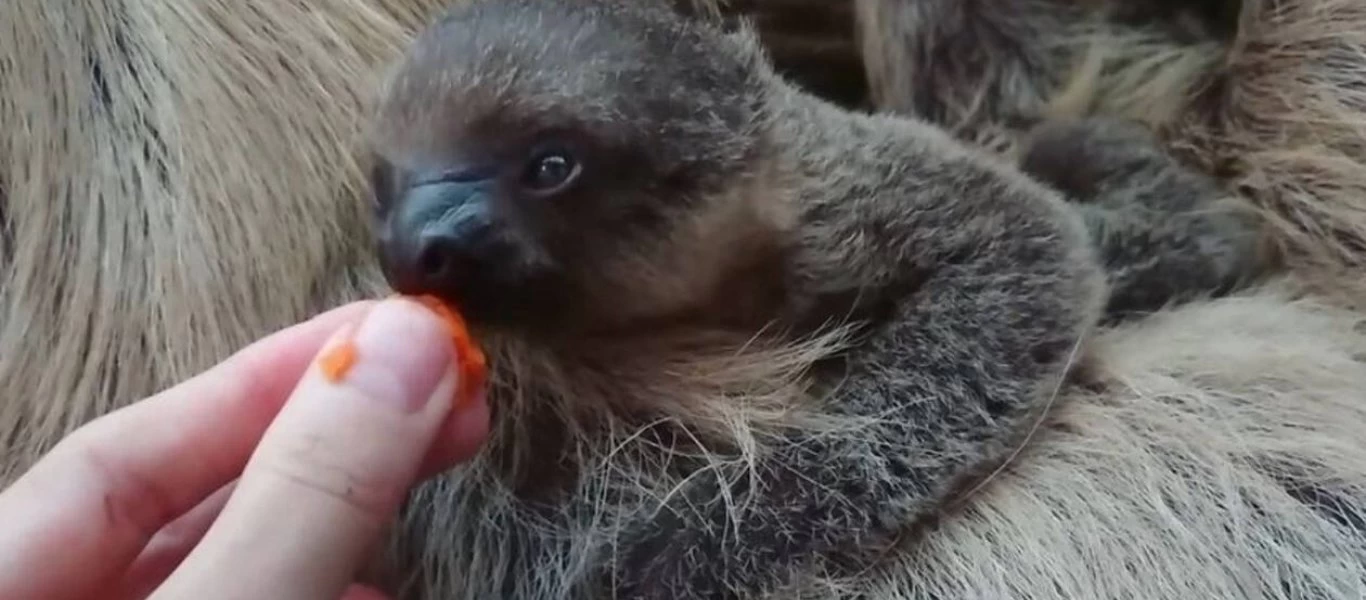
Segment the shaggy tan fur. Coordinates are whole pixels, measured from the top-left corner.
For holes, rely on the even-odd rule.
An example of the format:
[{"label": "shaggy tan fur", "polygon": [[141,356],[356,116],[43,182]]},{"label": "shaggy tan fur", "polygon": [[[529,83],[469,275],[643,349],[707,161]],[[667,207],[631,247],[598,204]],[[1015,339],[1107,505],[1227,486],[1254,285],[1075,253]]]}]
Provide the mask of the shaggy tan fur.
[{"label": "shaggy tan fur", "polygon": [[[1192,155],[1236,179],[1277,218],[1290,262],[1315,291],[1335,294],[1335,305],[1275,288],[1176,310],[1101,338],[1100,387],[1067,391],[1056,414],[1012,463],[897,560],[857,582],[816,582],[803,596],[851,586],[878,598],[1366,597],[1366,535],[1292,499],[1285,488],[1314,483],[1347,499],[1339,514],[1361,518],[1366,511],[1366,328],[1353,305],[1360,291],[1338,279],[1342,268],[1359,280],[1366,265],[1366,97],[1366,5],[1358,0],[1248,1],[1239,44],[1225,56],[1188,54],[1145,76],[1132,68],[1097,73],[1080,96],[1105,110],[1149,112],[1172,89],[1190,89],[1200,111],[1168,105],[1154,113]],[[336,0],[332,2],[92,0],[80,3],[0,2],[0,430],[0,480],[10,479],[65,433],[87,420],[181,380],[265,332],[345,300],[381,294],[363,221],[364,179],[355,159],[365,108],[382,69],[442,2],[435,0]],[[728,409],[703,413],[715,432],[744,444],[753,424],[789,404],[782,382],[757,390],[745,386],[759,374],[790,375],[833,342],[736,354],[742,340],[714,340],[710,350],[660,354],[675,379],[629,382],[603,375],[634,372],[628,362],[575,377],[576,366],[510,346],[492,349],[504,359],[499,381],[606,397],[647,389],[659,403],[672,399]],[[479,539],[498,547],[504,523],[534,530],[533,517],[513,511],[505,489],[489,484],[478,496],[462,495],[455,483],[479,480],[492,464],[502,473],[537,470],[514,454],[484,457],[470,469],[424,487],[398,531],[394,567],[416,597],[454,598],[472,582],[496,587],[501,554],[470,556]],[[568,553],[535,587],[553,597],[560,574],[581,568]],[[500,446],[517,448],[519,419],[503,419]],[[538,417],[588,418],[564,404]],[[619,449],[596,447],[594,456],[568,455],[584,466]],[[536,404],[511,403],[501,409],[528,419]]]},{"label": "shaggy tan fur", "polygon": [[7,243],[0,252],[0,391],[0,439],[9,440],[0,472],[12,475],[57,438],[82,422],[197,372],[263,333],[350,298],[379,294],[381,282],[369,274],[363,174],[355,163],[365,105],[382,68],[442,2],[409,0],[288,3],[260,0],[187,3],[149,0],[101,0],[81,3],[5,2],[0,7],[0,172]]},{"label": "shaggy tan fur", "polygon": [[1059,94],[1053,107],[1060,113],[1096,112],[1131,116],[1159,126],[1180,155],[1221,176],[1272,218],[1276,240],[1291,268],[1331,288],[1339,277],[1359,277],[1366,266],[1366,133],[1366,87],[1359,82],[1366,73],[1366,4],[1357,0],[1244,0],[1237,38],[1228,48],[1212,42],[1175,45],[1152,34],[1117,34],[1112,30],[1095,32],[1091,52],[1082,60],[1072,81]]},{"label": "shaggy tan fur", "polygon": [[[1366,594],[1366,453],[1366,364],[1366,319],[1312,300],[1294,300],[1284,287],[1260,292],[1177,310],[1101,337],[1103,391],[1076,390],[1058,401],[1055,414],[1014,462],[907,552],[861,583],[820,581],[814,588],[826,591],[874,585],[873,598],[891,600],[918,598],[1240,598],[1359,598]],[[1288,493],[1317,487],[1333,494],[1317,512]]]}]

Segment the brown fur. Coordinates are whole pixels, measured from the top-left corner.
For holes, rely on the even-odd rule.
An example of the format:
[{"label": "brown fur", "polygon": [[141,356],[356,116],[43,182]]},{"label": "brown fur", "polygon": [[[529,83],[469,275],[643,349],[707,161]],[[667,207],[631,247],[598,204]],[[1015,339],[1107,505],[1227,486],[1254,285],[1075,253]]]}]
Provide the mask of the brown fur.
[{"label": "brown fur", "polygon": [[871,108],[863,62],[859,47],[853,36],[855,17],[853,3],[846,0],[674,0],[675,4],[689,13],[702,17],[716,17],[727,26],[734,27],[743,17],[755,26],[779,73],[818,95],[850,108]]},{"label": "brown fur", "polygon": [[[0,245],[0,441],[0,477],[11,478],[66,432],[97,415],[176,382],[271,329],[347,299],[380,294],[362,217],[364,179],[354,157],[363,110],[381,70],[440,3],[415,0],[355,0],[300,6],[255,0],[191,3],[145,0],[95,0],[76,4],[0,2],[0,207],[7,244]],[[1276,477],[1300,478],[1360,499],[1366,488],[1366,451],[1361,445],[1366,338],[1360,314],[1272,289],[1182,309],[1106,336],[1100,349],[1106,388],[1059,399],[1065,408],[1016,460],[904,559],[859,582],[818,582],[810,594],[847,585],[887,599],[930,597],[1307,597],[1355,598],[1364,594],[1361,535],[1290,497]],[[1242,40],[1229,61],[1197,55],[1193,63],[1226,65],[1214,119],[1201,112],[1180,127],[1195,158],[1220,167],[1234,156],[1237,176],[1278,217],[1296,268],[1318,289],[1359,300],[1360,291],[1334,276],[1344,266],[1356,278],[1365,259],[1359,77],[1366,15],[1350,0],[1297,0],[1270,15],[1267,2],[1248,2]],[[740,441],[762,414],[788,411],[786,381],[834,343],[733,355],[738,340],[661,340],[658,354],[606,358],[587,377],[573,374],[583,367],[512,348],[498,349],[509,381],[536,381],[574,396],[581,389],[684,406],[727,392],[736,400],[702,420]],[[440,481],[417,494],[393,554],[414,595],[450,599],[472,582],[488,585],[520,542],[497,529],[501,523],[535,526],[535,515],[513,513],[496,486],[478,498],[457,497]],[[1145,107],[1166,92],[1097,84],[1109,106]],[[533,585],[555,597],[557,574],[583,567],[569,551]],[[1197,79],[1184,67],[1115,81],[1163,80],[1185,90]],[[617,373],[672,372],[671,379],[631,382]],[[583,466],[615,449],[596,448],[597,456],[565,456]],[[566,418],[571,406],[528,417]],[[498,434],[516,440],[518,418]],[[478,465],[451,480],[481,477]],[[476,545],[504,552],[469,555]]]},{"label": "brown fur", "polygon": [[[865,24],[857,31],[869,61],[870,93],[879,109],[923,114],[967,137],[1008,154],[1015,152],[1019,125],[1039,118],[1093,114],[1130,117],[1159,128],[1171,148],[1202,170],[1220,176],[1231,189],[1256,205],[1271,222],[1272,242],[1292,270],[1312,279],[1332,281],[1366,267],[1366,204],[1361,203],[1366,184],[1361,175],[1363,129],[1358,116],[1366,104],[1363,88],[1356,84],[1366,8],[1354,0],[1242,1],[1206,0],[1199,5],[1225,21],[1204,27],[1217,32],[1231,29],[1229,40],[1176,23],[1142,21],[1117,25],[1104,18],[1118,11],[1131,20],[1146,11],[1131,2],[1074,2],[1070,0],[1032,0],[1007,4],[1016,16],[999,20],[1007,35],[1023,44],[1031,60],[1017,65],[1017,46],[995,47],[934,32],[917,20],[932,21],[935,9],[902,9],[896,7],[936,5],[895,0],[856,0]],[[942,65],[921,59],[943,49],[947,56],[981,57]],[[1159,3],[1170,13],[1181,4]],[[958,6],[987,6],[991,2],[972,2]],[[1023,16],[1051,13],[1052,19]]]},{"label": "brown fur", "polygon": [[[1322,0],[1304,3],[1245,0],[1238,39],[1219,62],[1204,70],[1191,70],[1185,79],[1206,84],[1187,95],[1194,109],[1175,115],[1166,126],[1172,145],[1211,171],[1222,174],[1242,194],[1273,216],[1277,239],[1292,268],[1312,276],[1330,290],[1340,278],[1359,278],[1366,265],[1366,192],[1366,124],[1360,117],[1366,109],[1366,88],[1358,83],[1362,75],[1361,53],[1366,47],[1366,5],[1353,0]],[[1102,81],[1096,86],[1122,99],[1128,89],[1130,107],[1141,92],[1132,84],[1133,75],[1120,72],[1113,81]]]}]

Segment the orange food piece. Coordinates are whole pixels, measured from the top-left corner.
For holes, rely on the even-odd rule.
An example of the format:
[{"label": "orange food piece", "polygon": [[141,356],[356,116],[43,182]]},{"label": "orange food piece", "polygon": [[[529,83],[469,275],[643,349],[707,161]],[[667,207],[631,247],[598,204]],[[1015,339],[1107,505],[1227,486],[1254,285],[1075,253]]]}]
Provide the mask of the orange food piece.
[{"label": "orange food piece", "polygon": [[355,364],[357,357],[357,349],[353,341],[348,338],[327,351],[318,361],[323,375],[330,381],[334,383],[339,382]]},{"label": "orange food piece", "polygon": [[445,323],[452,337],[457,353],[457,365],[461,378],[461,389],[456,401],[456,407],[462,406],[472,400],[479,391],[484,387],[487,376],[487,366],[485,356],[470,334],[466,322],[456,309],[434,296],[423,295],[411,297],[437,313]]}]

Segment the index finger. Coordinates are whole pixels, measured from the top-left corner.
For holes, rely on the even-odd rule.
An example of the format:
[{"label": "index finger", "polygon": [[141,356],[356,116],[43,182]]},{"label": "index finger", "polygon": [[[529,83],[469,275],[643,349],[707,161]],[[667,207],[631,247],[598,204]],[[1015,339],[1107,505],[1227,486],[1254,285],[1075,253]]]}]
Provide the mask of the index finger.
[{"label": "index finger", "polygon": [[322,344],[340,325],[357,320],[374,303],[364,302],[344,306],[264,338],[202,374],[147,399],[94,420],[66,438],[0,496],[0,598],[51,598],[84,597],[118,577],[157,530],[237,476],[267,427]]},{"label": "index finger", "polygon": [[[406,300],[393,300],[376,307],[359,326],[338,334],[303,378],[254,451],[232,495],[207,533],[152,598],[228,598],[261,597],[338,599],[400,507],[415,479],[421,462],[452,413],[470,412],[472,398],[456,393],[461,387],[458,353],[445,324],[424,305]],[[256,574],[244,581],[241,572]]]}]

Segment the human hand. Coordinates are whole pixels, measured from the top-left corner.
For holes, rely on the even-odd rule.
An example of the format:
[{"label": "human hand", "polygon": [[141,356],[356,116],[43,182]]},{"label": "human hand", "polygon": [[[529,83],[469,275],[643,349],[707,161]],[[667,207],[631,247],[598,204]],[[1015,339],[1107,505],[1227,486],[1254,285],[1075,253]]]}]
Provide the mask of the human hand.
[{"label": "human hand", "polygon": [[[91,422],[66,438],[0,495],[0,597],[8,600],[84,598],[154,599],[283,598],[310,600],[382,598],[377,592],[350,584],[412,484],[472,457],[489,433],[489,409],[483,396],[453,409],[458,384],[450,336],[439,318],[415,301],[388,300],[348,305],[268,336],[188,381]],[[339,383],[328,382],[314,362],[321,351],[349,338],[357,345],[357,362]]]}]

